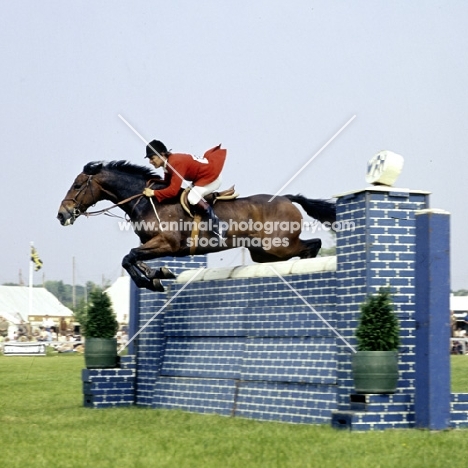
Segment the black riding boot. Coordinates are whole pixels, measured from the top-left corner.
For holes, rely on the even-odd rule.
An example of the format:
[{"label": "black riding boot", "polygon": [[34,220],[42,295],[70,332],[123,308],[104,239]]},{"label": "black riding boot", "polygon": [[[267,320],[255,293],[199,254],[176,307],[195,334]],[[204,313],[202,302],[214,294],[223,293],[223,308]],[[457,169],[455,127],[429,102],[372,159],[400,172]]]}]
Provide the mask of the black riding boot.
[{"label": "black riding boot", "polygon": [[220,225],[220,220],[214,212],[211,206],[205,201],[202,198],[194,207],[194,211],[195,211],[203,216],[207,217],[210,222],[211,220],[212,232],[217,235],[221,238],[225,238],[225,233],[222,229]]}]

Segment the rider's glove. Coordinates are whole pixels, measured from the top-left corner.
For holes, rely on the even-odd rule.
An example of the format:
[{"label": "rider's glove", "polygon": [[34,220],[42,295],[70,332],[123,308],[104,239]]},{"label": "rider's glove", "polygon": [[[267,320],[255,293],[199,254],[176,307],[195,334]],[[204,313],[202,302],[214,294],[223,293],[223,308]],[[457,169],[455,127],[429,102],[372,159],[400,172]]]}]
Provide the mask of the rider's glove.
[{"label": "rider's glove", "polygon": [[148,196],[146,197],[150,197],[154,196],[154,192],[155,192],[154,190],[147,187],[143,190],[143,195]]}]

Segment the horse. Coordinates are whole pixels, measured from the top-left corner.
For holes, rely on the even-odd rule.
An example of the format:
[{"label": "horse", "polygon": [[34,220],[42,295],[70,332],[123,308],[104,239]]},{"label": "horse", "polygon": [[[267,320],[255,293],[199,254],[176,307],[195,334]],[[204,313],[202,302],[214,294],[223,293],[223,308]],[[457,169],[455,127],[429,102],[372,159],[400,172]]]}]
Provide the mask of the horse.
[{"label": "horse", "polygon": [[[61,202],[57,217],[62,226],[72,225],[78,217],[101,213],[115,207],[122,209],[141,242],[140,246],[132,249],[122,260],[122,265],[138,287],[160,292],[165,290],[161,280],[176,277],[167,267],[151,268],[145,261],[167,256],[180,257],[197,254],[205,254],[238,247],[245,247],[249,250],[252,260],[259,263],[286,260],[294,257],[305,258],[315,258],[321,247],[321,239],[299,239],[302,229],[302,214],[294,203],[303,207],[306,213],[320,222],[334,223],[336,216],[335,201],[322,199],[309,199],[301,195],[270,196],[263,193],[227,201],[217,201],[213,206],[214,211],[227,229],[226,238],[219,238],[203,221],[196,223],[183,207],[178,197],[158,204],[155,197],[148,198],[142,194],[144,188],[148,186],[155,190],[163,188],[167,185],[152,169],[124,161],[94,161],[86,164]],[[87,212],[88,208],[103,200],[107,200],[115,204],[109,208],[93,213]]]}]

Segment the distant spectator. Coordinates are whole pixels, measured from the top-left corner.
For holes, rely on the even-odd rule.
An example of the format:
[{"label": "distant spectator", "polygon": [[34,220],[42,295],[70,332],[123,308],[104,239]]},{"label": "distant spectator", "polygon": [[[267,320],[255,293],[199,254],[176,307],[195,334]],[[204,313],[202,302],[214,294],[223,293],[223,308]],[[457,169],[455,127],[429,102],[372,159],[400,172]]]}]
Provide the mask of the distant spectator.
[{"label": "distant spectator", "polygon": [[455,332],[457,327],[457,318],[455,315],[453,310],[450,312],[451,316],[451,336],[453,337],[455,336]]},{"label": "distant spectator", "polygon": [[67,334],[66,341],[57,346],[56,350],[61,353],[74,352],[74,343],[73,345],[74,340],[73,336]]},{"label": "distant spectator", "polygon": [[30,328],[28,323],[27,323],[23,320],[22,319],[19,325],[18,324],[17,339],[20,341],[28,341],[30,333]]},{"label": "distant spectator", "polygon": [[47,341],[52,341],[52,337],[51,334],[54,323],[52,319],[50,319],[48,315],[45,315],[44,319],[43,317],[42,325],[45,330],[47,334],[46,342]]},{"label": "distant spectator", "polygon": [[458,355],[463,354],[463,345],[458,341],[453,341],[451,344],[451,349],[450,354],[454,355]]},{"label": "distant spectator", "polygon": [[123,346],[126,346],[128,341],[128,335],[125,331],[124,333],[122,333],[121,339],[121,343],[119,343]]},{"label": "distant spectator", "polygon": [[4,338],[6,338],[8,335],[9,322],[2,316],[0,316],[0,336]]},{"label": "distant spectator", "polygon": [[47,331],[46,331],[45,327],[41,326],[40,329],[39,334],[37,338],[38,341],[47,341],[48,335]]},{"label": "distant spectator", "polygon": [[60,320],[59,328],[60,334],[61,335],[65,335],[67,331],[67,327],[68,328],[66,320],[62,317]]}]

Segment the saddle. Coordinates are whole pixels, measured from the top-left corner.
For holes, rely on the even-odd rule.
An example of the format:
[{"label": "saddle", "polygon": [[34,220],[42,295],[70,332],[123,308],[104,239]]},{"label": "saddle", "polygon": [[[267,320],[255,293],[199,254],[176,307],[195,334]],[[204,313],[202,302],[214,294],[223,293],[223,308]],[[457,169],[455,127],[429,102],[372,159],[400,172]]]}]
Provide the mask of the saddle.
[{"label": "saddle", "polygon": [[[227,201],[236,199],[239,195],[235,190],[234,186],[231,186],[230,188],[220,192],[214,192],[204,197],[207,202],[212,206],[218,201]],[[180,202],[184,210],[192,217],[194,217],[194,213],[192,211],[189,203],[187,199],[191,187],[187,187],[181,194],[180,198]]]}]

